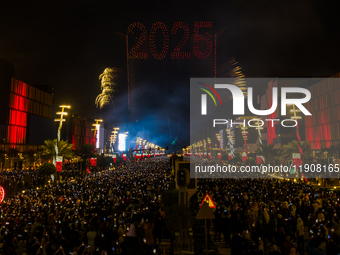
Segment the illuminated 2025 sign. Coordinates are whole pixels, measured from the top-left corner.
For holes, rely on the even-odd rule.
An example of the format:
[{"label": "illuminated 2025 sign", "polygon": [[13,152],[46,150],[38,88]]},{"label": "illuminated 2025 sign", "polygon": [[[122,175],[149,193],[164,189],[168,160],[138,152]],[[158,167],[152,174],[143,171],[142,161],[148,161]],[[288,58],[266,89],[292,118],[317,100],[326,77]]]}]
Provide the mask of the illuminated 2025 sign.
[{"label": "illuminated 2025 sign", "polygon": [[[164,59],[168,53],[169,49],[169,32],[167,26],[162,22],[156,22],[151,25],[149,36],[149,45],[151,54],[155,59],[160,60]],[[201,59],[207,58],[211,55],[213,48],[213,37],[210,33],[201,31],[201,28],[212,28],[212,22],[208,22],[196,21],[194,24],[193,45],[192,52],[195,57]],[[129,46],[129,36],[134,35],[139,29],[140,34],[133,46],[131,48],[127,47],[127,55],[128,59],[148,59],[150,53],[141,51],[141,46],[147,38],[147,30],[143,23],[136,22],[129,25],[126,36],[126,42]],[[191,59],[191,52],[186,52],[182,51],[183,47],[187,44],[190,36],[190,27],[184,22],[179,21],[172,26],[171,33],[173,36],[180,32],[178,30],[183,30],[184,34],[181,40],[171,51],[170,55],[171,59]],[[163,45],[160,47],[156,47],[156,33],[159,29],[162,33]],[[199,46],[205,43],[205,51]],[[158,50],[161,48],[161,51]]]}]

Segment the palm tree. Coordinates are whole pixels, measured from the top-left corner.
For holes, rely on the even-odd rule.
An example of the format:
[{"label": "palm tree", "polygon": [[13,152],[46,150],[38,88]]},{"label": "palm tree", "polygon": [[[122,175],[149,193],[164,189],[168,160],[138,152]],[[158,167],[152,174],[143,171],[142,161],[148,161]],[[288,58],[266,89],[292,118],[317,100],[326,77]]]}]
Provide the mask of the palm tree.
[{"label": "palm tree", "polygon": [[[82,160],[84,162],[82,166],[82,168],[84,167],[85,163],[87,160],[88,159],[95,156],[94,150],[95,152],[95,146],[91,144],[81,144],[80,146],[76,148],[75,153],[75,155],[79,156]],[[84,169],[79,169],[82,170]]]},{"label": "palm tree", "polygon": [[308,163],[313,161],[312,151],[311,148],[310,144],[306,141],[301,142],[301,144],[300,146],[302,150],[303,154],[302,155],[298,147],[299,144],[297,140],[293,140],[286,145],[283,145],[282,153],[282,157],[286,159],[287,160],[291,159],[293,153],[299,153],[301,154],[301,158],[304,163]]},{"label": "palm tree", "polygon": [[14,148],[9,148],[8,152],[7,150],[7,155],[10,161],[10,169],[14,168],[13,167],[13,163],[16,163],[18,161],[19,157],[19,150]]},{"label": "palm tree", "polygon": [[325,146],[322,147],[320,153],[319,152],[316,156],[319,158],[322,158],[327,160],[327,158],[332,157],[338,158],[340,154],[340,144],[336,145],[333,145],[328,148]]},{"label": "palm tree", "polygon": [[0,150],[0,166],[1,164],[0,170],[4,169],[3,168],[3,166],[5,162],[6,155],[6,151]]},{"label": "palm tree", "polygon": [[276,148],[274,148],[274,144],[259,144],[258,149],[257,147],[256,154],[259,155],[264,156],[265,160],[269,162],[274,160],[279,156],[280,152],[280,150]]},{"label": "palm tree", "polygon": [[[55,140],[45,140],[44,143],[46,144],[42,145],[43,152],[42,150],[41,154],[43,158],[44,157],[46,159],[51,159],[56,156],[64,156],[62,157],[68,159],[72,159],[72,158],[74,154],[72,149],[73,145],[74,144],[70,144],[66,141],[62,140],[58,142],[57,139],[53,139]],[[56,152],[56,146],[58,150],[58,155]]]},{"label": "palm tree", "polygon": [[38,151],[36,150],[29,149],[31,150],[27,150],[23,152],[24,162],[25,160],[26,167],[30,168],[32,164],[34,164],[34,166],[37,159],[37,155]]}]

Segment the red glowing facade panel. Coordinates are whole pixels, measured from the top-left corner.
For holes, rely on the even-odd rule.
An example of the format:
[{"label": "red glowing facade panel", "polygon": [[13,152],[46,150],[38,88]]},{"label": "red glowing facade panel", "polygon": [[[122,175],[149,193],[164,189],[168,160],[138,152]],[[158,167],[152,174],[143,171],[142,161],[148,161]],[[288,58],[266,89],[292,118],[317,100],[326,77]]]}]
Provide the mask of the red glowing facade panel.
[{"label": "red glowing facade panel", "polygon": [[52,95],[36,88],[16,79],[12,78],[11,87],[9,98],[9,111],[8,134],[7,139],[11,146],[15,144],[26,144],[27,120],[27,115],[32,114],[48,118],[52,118]]},{"label": "red glowing facade panel", "polygon": [[337,99],[340,98],[340,83],[339,81],[340,75],[338,74],[331,78],[325,79],[307,88],[312,93],[312,99],[306,104],[306,108],[313,114],[305,117],[305,132],[307,141],[310,142],[312,149],[320,149],[324,147],[328,148],[332,145],[336,145],[340,143],[340,101]]},{"label": "red glowing facade panel", "polygon": [[97,166],[97,158],[90,158],[90,166],[94,167]]},{"label": "red glowing facade panel", "polygon": [[[275,129],[275,125],[272,125],[269,121],[267,124],[268,143],[268,144],[272,144],[274,139],[276,135]],[[268,90],[266,91],[268,106],[267,110],[268,109],[272,106],[272,89],[274,85],[272,80],[268,85]],[[268,119],[275,119],[275,110],[273,113],[268,116]]]}]

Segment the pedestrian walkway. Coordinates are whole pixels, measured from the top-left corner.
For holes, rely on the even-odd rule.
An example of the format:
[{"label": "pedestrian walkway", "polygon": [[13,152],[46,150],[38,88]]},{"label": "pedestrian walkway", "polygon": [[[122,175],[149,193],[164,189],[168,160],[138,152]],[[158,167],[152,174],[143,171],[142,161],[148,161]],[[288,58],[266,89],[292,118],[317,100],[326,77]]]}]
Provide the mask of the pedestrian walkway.
[{"label": "pedestrian walkway", "polygon": [[[231,255],[231,248],[226,245],[224,241],[224,237],[222,233],[221,236],[221,240],[223,241],[215,242],[214,241],[214,245],[218,248],[217,249],[221,255]],[[213,228],[210,228],[209,232],[212,238],[212,240],[214,240],[215,232]]]},{"label": "pedestrian walkway", "polygon": [[[216,247],[221,255],[231,255],[231,248],[226,245],[223,240],[224,240],[223,234],[221,234],[221,240],[223,241],[213,242]],[[304,247],[306,247],[307,241],[309,239],[309,235],[308,228],[306,225],[305,228],[304,233],[305,231],[304,240]],[[209,231],[210,234],[212,238],[212,240],[214,240],[215,232],[213,228],[212,227]],[[267,242],[267,251],[269,251],[271,247],[271,243],[269,242]],[[307,254],[305,250],[304,252],[306,254]]]},{"label": "pedestrian walkway", "polygon": [[214,242],[214,243],[218,250],[221,255],[231,255],[231,248],[229,248],[225,245],[224,241],[220,241],[222,242]]}]

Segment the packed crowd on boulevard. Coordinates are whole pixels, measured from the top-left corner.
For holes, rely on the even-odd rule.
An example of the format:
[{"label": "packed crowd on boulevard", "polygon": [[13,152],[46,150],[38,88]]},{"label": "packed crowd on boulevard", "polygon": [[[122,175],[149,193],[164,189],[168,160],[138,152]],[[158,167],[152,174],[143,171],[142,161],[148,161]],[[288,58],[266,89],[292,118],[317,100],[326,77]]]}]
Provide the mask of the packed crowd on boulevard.
[{"label": "packed crowd on boulevard", "polygon": [[340,224],[338,215],[340,215],[339,197],[332,191],[326,190],[319,192],[319,188],[301,182],[297,182],[280,179],[251,179],[198,179],[199,191],[196,195],[197,201],[201,201],[206,191],[216,204],[214,226],[215,233],[214,240],[221,240],[221,233],[223,234],[224,242],[231,247],[233,254],[242,254],[246,252],[252,252],[258,254],[281,254],[288,255],[301,254],[319,255],[323,254],[334,255],[339,254],[340,234]]},{"label": "packed crowd on boulevard", "polygon": [[[118,168],[114,171],[104,171],[100,173],[88,174],[83,178],[70,178],[59,184],[54,186],[50,184],[45,188],[38,188],[26,189],[12,197],[5,199],[0,206],[1,212],[0,254],[72,254],[154,254],[155,236],[159,242],[164,223],[163,214],[160,204],[160,195],[169,185],[170,177],[166,177],[169,172],[169,162],[159,159],[154,159],[142,162],[131,163],[127,166]],[[2,179],[15,180],[16,172],[2,173]],[[36,177],[36,172],[31,174]]]},{"label": "packed crowd on boulevard", "polygon": [[[174,177],[167,156],[142,161],[132,162],[112,170],[88,174],[82,177],[64,172],[63,181],[57,185],[45,182],[35,171],[22,171],[0,172],[0,185],[18,185],[13,196],[6,196],[0,207],[1,211],[0,254],[16,255],[87,254],[160,254],[159,245],[166,230],[166,215],[163,210],[161,196],[163,192],[173,186]],[[223,241],[231,248],[232,254],[285,255],[305,254],[314,255],[339,255],[340,216],[339,196],[333,191],[322,190],[304,182],[280,179],[224,179],[197,179],[197,192],[191,198],[191,207],[194,217],[205,194],[209,193],[216,206],[214,220],[210,222],[209,227],[214,230],[213,241]]]}]

